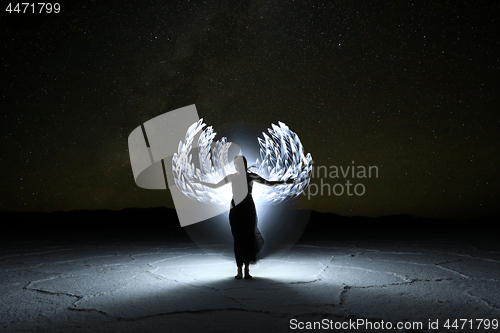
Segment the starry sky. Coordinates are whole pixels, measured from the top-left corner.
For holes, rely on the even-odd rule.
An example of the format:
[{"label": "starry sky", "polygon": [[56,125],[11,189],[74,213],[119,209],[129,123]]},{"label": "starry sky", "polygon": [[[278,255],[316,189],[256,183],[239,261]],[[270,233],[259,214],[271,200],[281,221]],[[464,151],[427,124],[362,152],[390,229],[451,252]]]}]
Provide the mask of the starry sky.
[{"label": "starry sky", "polygon": [[[279,119],[299,135],[306,152],[311,152],[316,166],[378,166],[379,178],[349,179],[351,183],[362,183],[366,190],[364,196],[330,195],[302,196],[296,200],[299,207],[346,215],[376,216],[402,214],[426,217],[461,218],[500,215],[499,196],[500,185],[498,148],[500,143],[499,90],[500,53],[498,34],[500,6],[497,1],[365,1],[361,0],[341,1],[89,1],[61,2],[60,14],[21,14],[1,12],[0,126],[2,136],[0,210],[23,211],[44,211],[173,206],[169,191],[145,190],[134,185],[126,138],[134,128],[157,115],[194,103],[200,116],[216,130],[228,123],[246,121],[262,126],[262,132]],[[343,178],[322,180],[331,185],[347,182]],[[312,184],[320,184],[320,178],[312,178]]]}]

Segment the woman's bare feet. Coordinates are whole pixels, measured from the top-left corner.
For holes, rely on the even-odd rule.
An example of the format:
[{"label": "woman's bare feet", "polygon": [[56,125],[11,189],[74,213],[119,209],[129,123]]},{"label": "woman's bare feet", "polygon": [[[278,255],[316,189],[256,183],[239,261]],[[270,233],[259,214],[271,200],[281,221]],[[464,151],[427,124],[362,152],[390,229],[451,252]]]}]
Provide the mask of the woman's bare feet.
[{"label": "woman's bare feet", "polygon": [[249,272],[249,268],[248,265],[245,265],[245,279],[251,279],[252,277]]},{"label": "woman's bare feet", "polygon": [[234,277],[239,280],[240,278],[241,280],[243,276],[242,275],[242,268],[240,267],[238,267],[237,271],[237,275]]}]

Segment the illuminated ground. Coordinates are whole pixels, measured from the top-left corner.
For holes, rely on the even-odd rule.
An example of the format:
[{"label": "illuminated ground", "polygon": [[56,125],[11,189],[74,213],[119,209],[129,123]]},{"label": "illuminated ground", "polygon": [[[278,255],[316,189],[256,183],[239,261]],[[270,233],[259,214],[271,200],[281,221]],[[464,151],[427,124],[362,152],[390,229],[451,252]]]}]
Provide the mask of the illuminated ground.
[{"label": "illuminated ground", "polygon": [[446,319],[500,319],[500,246],[472,243],[456,243],[449,241],[408,242],[384,241],[302,241],[284,256],[264,259],[252,269],[254,279],[237,281],[233,278],[235,271],[234,263],[224,249],[214,247],[213,253],[204,252],[183,237],[175,241],[116,241],[61,243],[18,243],[2,249],[0,255],[1,308],[0,332],[138,332],[151,331],[174,332],[187,331],[210,332],[228,332],[289,331],[290,320],[294,318],[300,321],[320,321],[324,318],[339,322],[364,318],[375,322],[420,321],[424,323],[424,332],[428,332],[428,320],[440,319],[441,332],[451,332],[442,327]]}]

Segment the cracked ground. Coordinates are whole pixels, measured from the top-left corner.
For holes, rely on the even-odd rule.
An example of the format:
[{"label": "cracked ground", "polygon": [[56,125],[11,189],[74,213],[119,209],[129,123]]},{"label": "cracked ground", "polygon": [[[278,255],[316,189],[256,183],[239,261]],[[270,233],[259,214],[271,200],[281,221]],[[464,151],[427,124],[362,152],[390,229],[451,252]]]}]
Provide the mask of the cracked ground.
[{"label": "cracked ground", "polygon": [[[3,247],[0,253],[1,308],[0,332],[183,332],[188,331],[221,332],[290,331],[290,319],[306,322],[326,319],[339,322],[363,318],[372,322],[423,322],[422,330],[391,330],[405,332],[478,332],[477,328],[460,330],[446,329],[433,330],[426,327],[429,320],[444,322],[448,319],[500,319],[500,246],[491,243],[440,241],[372,241],[368,240],[334,241],[302,240],[286,253],[265,258],[251,268],[253,280],[234,280],[235,265],[228,247],[213,245],[210,250],[201,250],[187,238],[169,240],[129,241],[120,240],[71,242],[15,243]],[[361,328],[356,331],[369,331]]]}]

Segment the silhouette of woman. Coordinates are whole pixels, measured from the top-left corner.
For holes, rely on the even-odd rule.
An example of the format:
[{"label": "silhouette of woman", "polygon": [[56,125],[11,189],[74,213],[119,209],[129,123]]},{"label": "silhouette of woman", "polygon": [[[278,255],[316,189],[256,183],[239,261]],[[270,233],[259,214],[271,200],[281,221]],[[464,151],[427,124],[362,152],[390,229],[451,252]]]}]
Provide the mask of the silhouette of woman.
[{"label": "silhouette of woman", "polygon": [[245,265],[245,279],[251,279],[252,277],[249,272],[249,264],[257,261],[257,254],[263,246],[264,241],[257,227],[257,215],[255,205],[252,196],[252,190],[254,182],[269,186],[274,186],[294,183],[293,178],[286,181],[269,181],[252,172],[248,172],[246,157],[239,155],[234,158],[235,168],[237,172],[227,176],[217,184],[209,183],[197,180],[193,181],[211,188],[218,188],[229,182],[231,183],[233,196],[229,217],[231,229],[234,240],[234,251],[237,267],[237,272],[236,279],[242,279],[242,266]]}]

